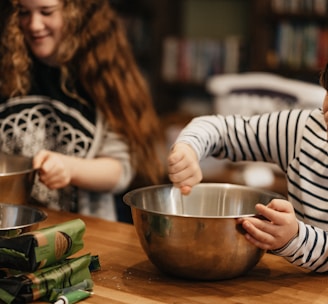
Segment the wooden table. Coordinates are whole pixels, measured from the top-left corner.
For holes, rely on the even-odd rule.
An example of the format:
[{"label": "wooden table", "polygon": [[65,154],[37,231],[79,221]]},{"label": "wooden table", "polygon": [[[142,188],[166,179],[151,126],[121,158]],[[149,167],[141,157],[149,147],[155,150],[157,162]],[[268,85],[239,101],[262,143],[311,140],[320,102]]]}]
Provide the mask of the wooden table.
[{"label": "wooden table", "polygon": [[91,274],[95,285],[94,294],[79,304],[113,304],[124,303],[143,304],[170,303],[174,304],[187,303],[207,304],[216,303],[245,303],[249,304],[264,303],[276,304],[289,303],[295,303],[328,304],[328,274],[314,274],[292,265],[287,262],[282,258],[266,254],[254,269],[245,276],[236,279],[212,282],[189,281],[167,276],[159,271],[148,259],[141,247],[133,226],[128,224],[104,221],[99,219],[80,216],[73,214],[46,210],[49,219],[42,223],[41,228],[80,217],[86,224],[86,232],[84,238],[85,247],[78,254],[89,253],[99,256],[102,269]]}]

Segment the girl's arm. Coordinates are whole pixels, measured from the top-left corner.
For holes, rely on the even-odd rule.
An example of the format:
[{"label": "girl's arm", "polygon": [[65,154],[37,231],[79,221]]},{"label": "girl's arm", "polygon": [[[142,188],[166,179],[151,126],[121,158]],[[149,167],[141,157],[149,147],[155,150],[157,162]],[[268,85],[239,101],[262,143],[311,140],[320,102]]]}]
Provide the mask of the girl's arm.
[{"label": "girl's arm", "polygon": [[39,178],[49,189],[57,189],[62,188],[70,184],[77,186],[84,189],[95,191],[111,191],[117,186],[123,174],[124,169],[120,160],[108,157],[100,157],[92,159],[88,159],[64,155],[59,153],[46,150],[41,150],[34,158],[34,167],[39,169]]}]

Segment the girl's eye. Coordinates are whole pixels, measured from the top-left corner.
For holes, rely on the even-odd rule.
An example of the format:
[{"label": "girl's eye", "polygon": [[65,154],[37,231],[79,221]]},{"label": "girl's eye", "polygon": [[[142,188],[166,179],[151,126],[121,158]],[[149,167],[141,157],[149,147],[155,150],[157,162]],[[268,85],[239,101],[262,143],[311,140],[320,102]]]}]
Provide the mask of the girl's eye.
[{"label": "girl's eye", "polygon": [[[40,9],[39,14],[40,14],[44,16],[49,16],[53,14],[55,10],[54,8],[45,8],[41,10]],[[32,13],[28,10],[23,8],[20,8],[18,12],[19,14],[19,16],[24,16],[24,17],[29,15]],[[3,0],[0,0],[1,1]]]},{"label": "girl's eye", "polygon": [[43,10],[42,9],[41,14],[45,16],[50,16],[53,12],[53,10]]}]

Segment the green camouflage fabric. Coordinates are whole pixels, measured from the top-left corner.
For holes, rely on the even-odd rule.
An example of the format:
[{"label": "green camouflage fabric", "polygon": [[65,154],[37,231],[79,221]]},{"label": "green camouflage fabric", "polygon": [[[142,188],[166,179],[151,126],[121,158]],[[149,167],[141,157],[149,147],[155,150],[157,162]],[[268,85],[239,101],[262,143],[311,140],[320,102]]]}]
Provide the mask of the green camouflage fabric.
[{"label": "green camouflage fabric", "polygon": [[53,290],[55,289],[60,290],[80,283],[86,280],[91,280],[91,275],[89,269],[91,258],[90,254],[87,254],[80,257],[68,259],[62,261],[54,265],[40,269],[33,273],[22,273],[4,278],[0,279],[0,304],[11,304],[30,303],[36,300],[41,300],[51,302],[55,301]]},{"label": "green camouflage fabric", "polygon": [[85,230],[85,224],[80,218],[66,222],[23,234],[22,235],[10,238],[0,238],[0,269],[6,272],[5,269],[13,269],[25,272],[33,272],[37,270],[54,264],[65,259],[83,248],[83,237]]}]

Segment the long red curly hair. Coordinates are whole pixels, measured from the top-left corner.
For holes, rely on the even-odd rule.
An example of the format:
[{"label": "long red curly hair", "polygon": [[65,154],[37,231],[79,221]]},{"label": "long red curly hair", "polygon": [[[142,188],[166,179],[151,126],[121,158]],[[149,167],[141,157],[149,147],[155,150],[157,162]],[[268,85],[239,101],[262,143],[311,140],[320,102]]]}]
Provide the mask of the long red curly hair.
[{"label": "long red curly hair", "polygon": [[[136,63],[121,22],[115,11],[111,8],[108,0],[58,0],[62,2],[65,23],[63,39],[59,47],[57,60],[61,71],[61,86],[65,92],[79,99],[74,89],[68,90],[76,81],[80,82],[97,107],[104,113],[113,130],[124,136],[130,146],[134,167],[143,184],[160,183],[162,178],[162,166],[158,151],[158,145],[161,135],[158,118],[154,109],[147,84]],[[0,69],[3,76],[0,81],[0,95],[4,97],[20,96],[28,94],[30,87],[30,74],[32,61],[22,33],[19,26],[18,9],[18,0],[0,0],[0,33],[1,37],[0,54]]]}]

